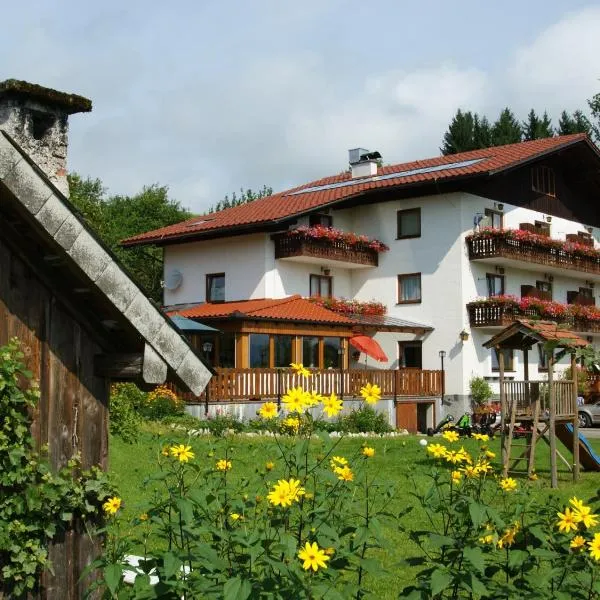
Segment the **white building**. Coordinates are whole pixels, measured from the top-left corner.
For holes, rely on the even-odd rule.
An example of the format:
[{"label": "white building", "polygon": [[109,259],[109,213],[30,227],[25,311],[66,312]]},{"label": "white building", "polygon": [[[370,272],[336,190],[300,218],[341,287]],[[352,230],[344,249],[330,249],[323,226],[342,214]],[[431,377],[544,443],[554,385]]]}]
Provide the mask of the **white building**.
[{"label": "white building", "polygon": [[[583,134],[532,141],[379,168],[375,157],[363,150],[351,151],[351,168],[346,172],[250,203],[127,239],[123,245],[154,244],[165,247],[165,305],[195,305],[200,303],[317,294],[384,303],[389,317],[427,326],[432,330],[414,333],[380,332],[375,335],[390,361],[371,365],[386,369],[409,367],[440,369],[440,351],[445,351],[445,404],[458,414],[468,405],[470,379],[478,374],[495,384],[497,360],[481,344],[518,313],[518,308],[504,309],[493,301],[469,308],[473,300],[499,295],[536,296],[569,305],[546,304],[546,310],[574,311],[573,306],[585,305],[585,320],[567,317],[573,328],[597,344],[600,333],[600,313],[593,307],[600,278],[600,252],[596,252],[600,222],[600,153]],[[277,235],[299,227],[317,224],[374,238],[390,247],[371,266],[353,255],[286,246]],[[533,231],[526,242],[498,240],[470,245],[466,237],[487,227]],[[544,376],[541,353],[530,353],[530,377]],[[521,356],[507,357],[514,379],[523,379]],[[553,240],[571,241],[566,249]]]}]

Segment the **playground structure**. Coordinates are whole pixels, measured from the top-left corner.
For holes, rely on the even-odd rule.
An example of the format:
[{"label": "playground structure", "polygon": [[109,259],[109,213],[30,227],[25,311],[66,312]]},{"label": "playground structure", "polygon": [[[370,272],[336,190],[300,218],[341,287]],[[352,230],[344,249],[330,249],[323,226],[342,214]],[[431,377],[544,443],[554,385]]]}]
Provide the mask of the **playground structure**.
[{"label": "playground structure", "polygon": [[[485,348],[496,348],[498,355],[500,389],[503,475],[514,472],[516,464],[527,461],[527,474],[532,476],[535,466],[535,453],[537,441],[544,440],[550,444],[551,487],[556,488],[558,484],[557,459],[561,459],[572,472],[574,481],[578,481],[580,468],[580,450],[585,456],[584,467],[600,471],[600,463],[587,442],[579,433],[579,421],[577,405],[577,386],[574,380],[557,380],[554,371],[555,364],[568,353],[571,358],[571,373],[576,373],[576,351],[588,345],[585,340],[553,322],[523,320],[517,320],[483,344]],[[530,381],[529,376],[528,352],[536,344],[542,344],[548,356],[548,378],[543,381]],[[524,381],[505,380],[504,349],[521,350],[523,354]],[[572,462],[566,459],[557,449],[557,438],[572,450]],[[517,434],[526,441],[518,443],[514,441]],[[521,453],[514,457],[514,450]]]}]

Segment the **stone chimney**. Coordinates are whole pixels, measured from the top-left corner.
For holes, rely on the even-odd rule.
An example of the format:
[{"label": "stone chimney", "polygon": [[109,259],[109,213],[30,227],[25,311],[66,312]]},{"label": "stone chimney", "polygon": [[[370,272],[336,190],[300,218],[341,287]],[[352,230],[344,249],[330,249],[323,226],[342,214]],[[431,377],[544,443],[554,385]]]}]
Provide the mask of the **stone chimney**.
[{"label": "stone chimney", "polygon": [[0,83],[0,129],[6,132],[30,157],[46,174],[52,183],[68,198],[69,193],[67,173],[68,115],[80,112],[89,112],[93,109],[91,101],[81,96],[61,92],[23,81],[11,79]]},{"label": "stone chimney", "polygon": [[363,148],[349,149],[349,161],[351,169],[352,178],[368,177],[377,175],[378,171],[378,162],[381,158],[380,153],[376,151],[372,152]]}]

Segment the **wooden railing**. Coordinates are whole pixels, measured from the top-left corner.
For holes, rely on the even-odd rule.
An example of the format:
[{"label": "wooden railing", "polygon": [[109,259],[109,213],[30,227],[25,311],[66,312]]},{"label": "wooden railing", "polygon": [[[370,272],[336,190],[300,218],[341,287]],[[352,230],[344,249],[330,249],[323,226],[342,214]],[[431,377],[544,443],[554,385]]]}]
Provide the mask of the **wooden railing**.
[{"label": "wooden railing", "polygon": [[383,397],[392,398],[405,397],[440,396],[442,389],[442,371],[436,370],[405,369],[395,370],[357,370],[312,369],[310,378],[304,378],[295,374],[289,369],[280,369],[258,368],[254,369],[216,368],[216,373],[211,379],[205,392],[199,397],[177,391],[187,403],[206,402],[208,396],[208,402],[239,402],[276,400],[284,395],[288,389],[299,386],[327,396],[333,393],[345,399],[360,398],[360,389],[368,382],[379,385]]},{"label": "wooden railing", "polygon": [[[529,418],[533,417],[536,403],[539,403],[539,419],[549,417],[549,386],[547,381],[505,381],[502,383],[507,403],[507,410],[509,414],[512,408],[512,403],[516,401],[516,416],[522,418]],[[554,394],[557,418],[566,418],[575,416],[576,408],[573,392],[573,382],[569,380],[559,380],[553,382]]]},{"label": "wooden railing", "polygon": [[585,332],[600,333],[600,321],[582,318],[566,317],[568,318],[554,318],[547,316],[543,316],[534,308],[530,308],[522,310],[512,304],[500,302],[496,303],[491,301],[485,303],[475,302],[467,304],[470,325],[474,327],[507,326],[519,317],[536,320],[542,319],[544,320],[555,321],[577,332]]},{"label": "wooden railing", "polygon": [[493,238],[473,238],[467,240],[469,256],[470,260],[502,257],[527,262],[533,262],[539,264],[600,275],[600,257],[587,256],[568,252],[561,248],[549,247],[519,240],[491,237]]},{"label": "wooden railing", "polygon": [[352,246],[341,240],[313,239],[296,236],[290,237],[285,234],[272,236],[275,244],[275,258],[280,259],[301,256],[306,256],[376,267],[378,263],[378,252],[366,246]]}]

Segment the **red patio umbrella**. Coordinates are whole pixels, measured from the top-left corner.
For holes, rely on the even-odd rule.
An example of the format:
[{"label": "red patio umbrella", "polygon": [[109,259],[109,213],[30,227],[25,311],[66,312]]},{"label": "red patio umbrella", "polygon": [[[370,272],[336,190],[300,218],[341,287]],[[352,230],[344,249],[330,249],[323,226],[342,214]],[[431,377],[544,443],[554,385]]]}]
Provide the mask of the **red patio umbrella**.
[{"label": "red patio umbrella", "polygon": [[359,335],[360,336],[355,336],[349,339],[350,344],[360,351],[366,354],[376,360],[382,362],[387,362],[389,359],[376,340],[367,336]]}]

